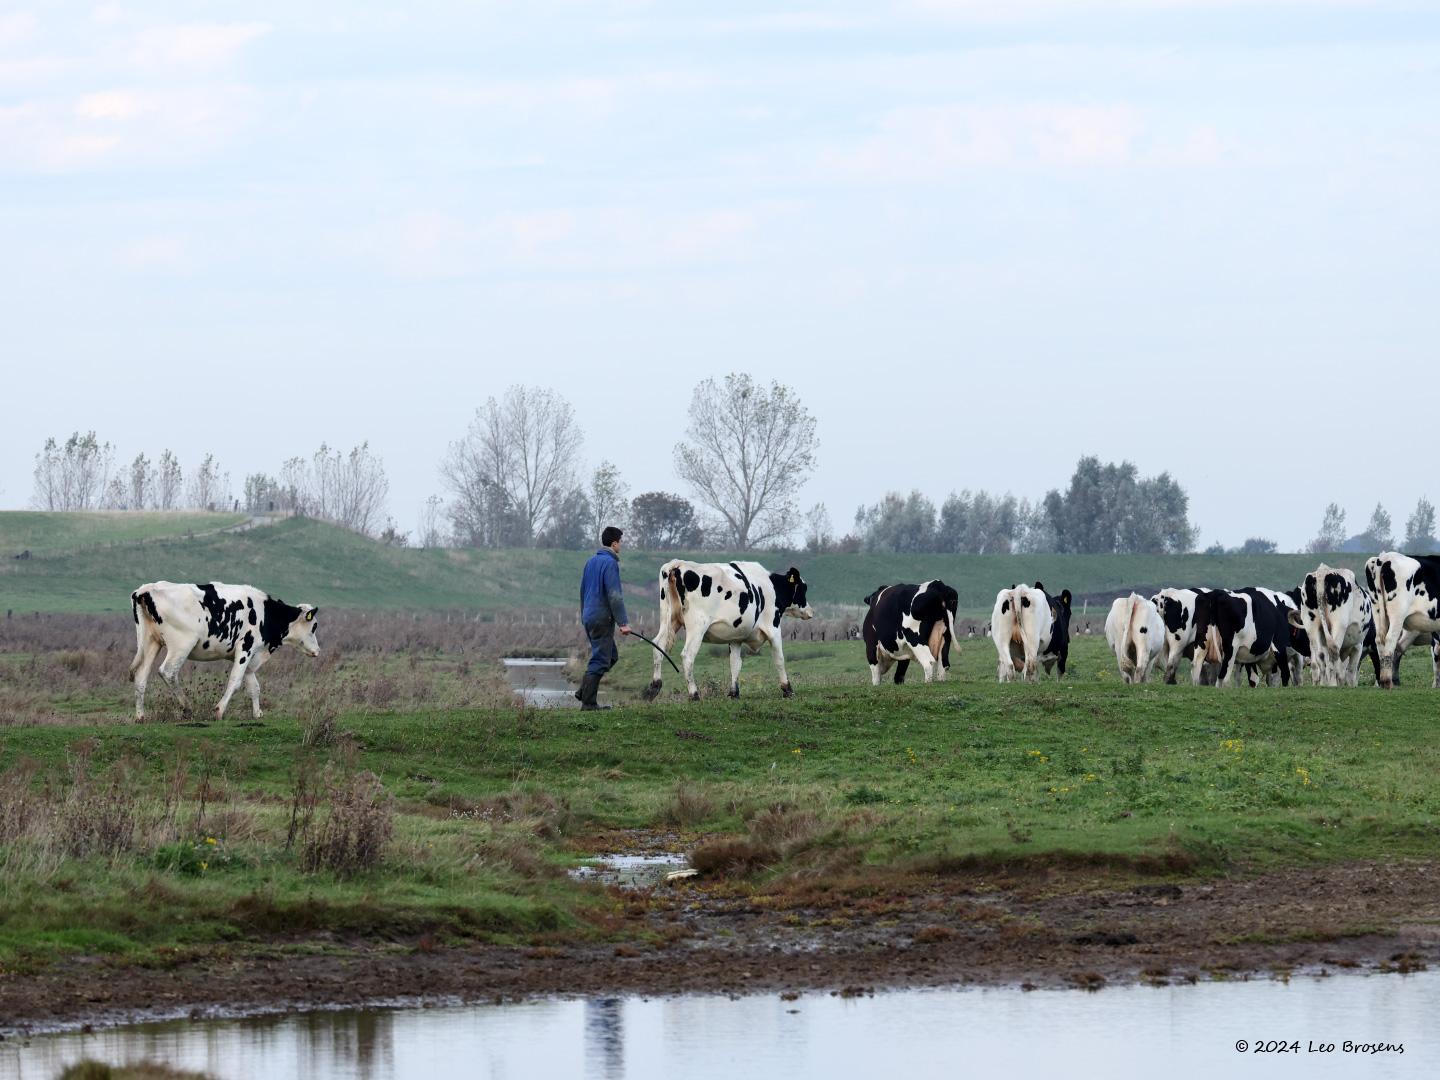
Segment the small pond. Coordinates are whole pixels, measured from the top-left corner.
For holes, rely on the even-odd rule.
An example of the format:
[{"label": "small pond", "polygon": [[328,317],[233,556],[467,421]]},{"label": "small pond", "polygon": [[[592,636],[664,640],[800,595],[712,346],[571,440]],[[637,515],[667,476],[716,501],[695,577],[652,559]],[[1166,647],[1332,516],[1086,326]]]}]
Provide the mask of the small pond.
[{"label": "small pond", "polygon": [[[52,1080],[61,1068],[86,1056],[114,1063],[147,1058],[233,1080],[485,1080],[679,1078],[697,1080],[802,1080],[806,1078],[951,1078],[967,1076],[1119,1078],[1433,1077],[1440,1074],[1440,972],[1409,975],[1311,977],[1177,986],[1024,992],[1017,989],[904,991],[848,998],[813,992],[788,1001],[777,995],[551,1000],[487,1006],[326,1012],[243,1020],[162,1023],[84,1034],[54,1035],[0,1043],[0,1076],[26,1080]],[[1299,1052],[1258,1054],[1236,1050],[1239,1041],[1299,1041]],[[1404,1051],[1373,1054],[1344,1051],[1344,1042],[1403,1044]]]},{"label": "small pond", "polygon": [[529,705],[540,708],[578,708],[580,703],[573,697],[576,687],[565,677],[566,660],[549,658],[505,658],[503,663],[512,688]]}]

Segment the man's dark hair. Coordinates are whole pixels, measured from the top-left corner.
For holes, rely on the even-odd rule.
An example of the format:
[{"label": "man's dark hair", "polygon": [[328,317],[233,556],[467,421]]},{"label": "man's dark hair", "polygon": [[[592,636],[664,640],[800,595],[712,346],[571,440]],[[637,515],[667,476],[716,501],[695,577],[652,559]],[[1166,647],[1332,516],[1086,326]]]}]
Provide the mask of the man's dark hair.
[{"label": "man's dark hair", "polygon": [[604,529],[601,536],[601,543],[603,547],[608,547],[616,541],[622,538],[623,533],[620,528],[613,526],[609,526]]}]

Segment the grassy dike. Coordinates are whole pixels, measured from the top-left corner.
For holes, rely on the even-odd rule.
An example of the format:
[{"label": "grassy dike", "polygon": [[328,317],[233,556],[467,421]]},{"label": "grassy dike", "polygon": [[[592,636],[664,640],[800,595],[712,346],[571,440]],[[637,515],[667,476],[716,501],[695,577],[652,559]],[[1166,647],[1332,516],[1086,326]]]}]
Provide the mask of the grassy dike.
[{"label": "grassy dike", "polygon": [[[965,643],[950,682],[870,688],[857,643],[804,644],[789,651],[796,698],[780,699],[768,653],[746,661],[743,698],[683,702],[672,672],[662,701],[589,714],[502,707],[433,710],[272,713],[254,727],[236,709],[222,725],[60,723],[0,729],[0,973],[36,971],[69,954],[99,954],[121,963],[162,966],[244,950],[315,952],[363,944],[405,950],[461,941],[544,943],[639,933],[616,916],[623,902],[562,873],[586,851],[613,850],[619,829],[666,830],[730,887],[765,892],[832,876],[982,875],[1001,867],[1085,867],[1089,872],[1144,878],[1247,873],[1286,864],[1434,855],[1440,834],[1436,701],[1426,662],[1408,661],[1402,690],[1261,690],[1119,685],[1101,639],[1077,641],[1066,682],[997,686],[989,643]],[[649,679],[648,649],[629,646],[611,684],[620,699]],[[702,679],[713,696],[726,668],[719,650],[702,657]],[[302,736],[334,730],[330,745],[306,748]],[[383,795],[354,780],[366,771],[379,777]],[[364,866],[366,844],[382,853],[376,865]],[[313,820],[304,828],[306,798],[314,796]]]}]

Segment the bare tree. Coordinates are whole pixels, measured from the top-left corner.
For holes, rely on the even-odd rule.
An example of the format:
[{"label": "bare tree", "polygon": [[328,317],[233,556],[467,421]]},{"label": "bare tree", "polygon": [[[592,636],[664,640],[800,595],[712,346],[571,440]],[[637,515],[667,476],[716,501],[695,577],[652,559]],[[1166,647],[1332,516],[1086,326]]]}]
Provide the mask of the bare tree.
[{"label": "bare tree", "polygon": [[1404,544],[1406,552],[1425,554],[1434,551],[1437,545],[1436,530],[1436,513],[1434,505],[1427,499],[1422,496],[1418,501],[1415,510],[1407,520]]},{"label": "bare tree", "polygon": [[1310,553],[1337,552],[1346,540],[1345,513],[1336,503],[1327,504],[1319,534],[1307,545]]},{"label": "bare tree", "polygon": [[126,480],[117,472],[109,477],[100,502],[100,508],[107,510],[125,510],[129,508],[129,501]]},{"label": "bare tree", "polygon": [[314,456],[311,477],[316,499],[316,515],[357,532],[369,534],[379,528],[388,491],[388,480],[381,460],[370,451],[367,441],[345,453],[338,450],[332,452],[324,443]]},{"label": "bare tree", "polygon": [[127,496],[129,508],[137,511],[146,509],[152,502],[155,479],[154,471],[144,453],[140,452],[132,461],[128,470]]},{"label": "bare tree", "polygon": [[192,475],[188,487],[188,502],[192,508],[214,510],[218,504],[221,509],[229,509],[223,504],[230,503],[229,486],[229,473],[223,473],[212,452],[207,454]]},{"label": "bare tree", "polygon": [[687,441],[677,444],[673,453],[678,474],[691,486],[699,500],[722,516],[735,546],[743,550],[790,534],[795,524],[794,497],[816,464],[816,422],[790,388],[773,381],[768,391],[756,385],[748,374],[727,374],[722,385],[709,378],[696,387],[691,404]]},{"label": "bare tree", "polygon": [[454,496],[450,511],[460,536],[488,546],[533,545],[537,536],[546,529],[561,500],[573,491],[576,461],[583,437],[568,401],[549,389],[513,385],[499,402],[493,396],[476,412],[463,439],[451,444],[440,473]]},{"label": "bare tree", "polygon": [[154,505],[157,509],[169,511],[176,508],[181,496],[183,476],[181,467],[175,454],[167,448],[162,452],[156,471]]},{"label": "bare tree", "polygon": [[1393,526],[1391,517],[1382,504],[1377,503],[1366,530],[1362,535],[1366,548],[1377,552],[1391,549],[1394,545]]},{"label": "bare tree", "polygon": [[805,530],[805,547],[807,552],[816,553],[825,553],[831,550],[834,544],[833,526],[824,502],[815,504],[804,514]]},{"label": "bare tree", "polygon": [[440,525],[444,512],[444,502],[440,496],[431,494],[421,506],[419,525],[417,532],[418,546],[424,548],[434,548],[442,546],[443,540]]},{"label": "bare tree", "polygon": [[113,453],[112,444],[99,442],[95,432],[84,433],[74,432],[62,446],[52,436],[35,458],[33,502],[37,509],[55,511],[74,511],[91,509],[99,505],[107,489]]},{"label": "bare tree", "polygon": [[621,478],[618,467],[608,461],[602,461],[593,474],[589,494],[589,503],[592,515],[589,527],[591,538],[597,543],[603,529],[612,525],[623,529],[628,525],[630,505],[628,485]]}]

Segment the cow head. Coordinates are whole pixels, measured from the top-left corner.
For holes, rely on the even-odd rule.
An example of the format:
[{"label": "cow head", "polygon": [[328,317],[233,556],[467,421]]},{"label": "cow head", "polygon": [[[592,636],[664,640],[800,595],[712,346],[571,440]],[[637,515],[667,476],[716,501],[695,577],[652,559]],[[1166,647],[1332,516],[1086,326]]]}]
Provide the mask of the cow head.
[{"label": "cow head", "polygon": [[785,575],[771,575],[774,586],[777,606],[781,607],[784,616],[810,620],[814,614],[807,601],[807,585],[796,568],[791,567]]},{"label": "cow head", "polygon": [[283,640],[295,644],[308,655],[314,657],[319,656],[320,648],[317,636],[319,608],[306,604],[299,605],[300,613],[292,620]]}]

